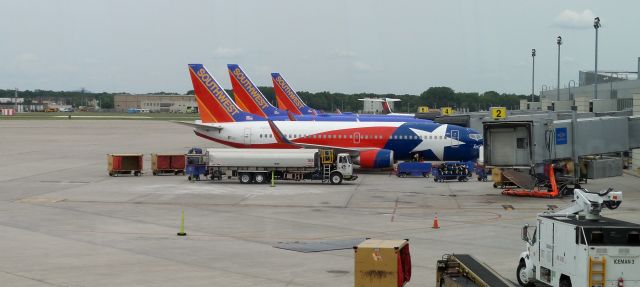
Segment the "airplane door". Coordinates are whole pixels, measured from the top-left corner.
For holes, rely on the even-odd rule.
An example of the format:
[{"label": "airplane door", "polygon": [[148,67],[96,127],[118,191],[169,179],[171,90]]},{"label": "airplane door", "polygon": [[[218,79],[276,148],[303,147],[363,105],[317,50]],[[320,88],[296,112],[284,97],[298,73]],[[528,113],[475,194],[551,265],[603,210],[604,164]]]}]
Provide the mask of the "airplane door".
[{"label": "airplane door", "polygon": [[459,130],[451,130],[451,138],[450,136],[451,142],[451,147],[458,147],[459,135]]},{"label": "airplane door", "polygon": [[360,134],[361,133],[358,132],[354,133],[353,142],[357,144],[358,143],[360,143]]},{"label": "airplane door", "polygon": [[246,145],[250,145],[251,143],[251,128],[245,128],[244,131],[244,144]]}]

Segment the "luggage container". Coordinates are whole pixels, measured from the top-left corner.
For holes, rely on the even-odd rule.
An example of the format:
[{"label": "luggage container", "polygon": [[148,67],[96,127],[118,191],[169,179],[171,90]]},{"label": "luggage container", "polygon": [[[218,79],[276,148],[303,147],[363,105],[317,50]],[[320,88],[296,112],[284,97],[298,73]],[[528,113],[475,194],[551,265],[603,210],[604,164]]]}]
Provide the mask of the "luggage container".
[{"label": "luggage container", "polygon": [[401,287],[411,280],[411,261],[409,247],[409,242],[407,239],[401,240],[379,240],[369,239],[354,247],[355,257],[355,287],[388,287],[392,286],[397,287]]},{"label": "luggage container", "polygon": [[176,175],[181,174],[185,174],[185,154],[151,154],[151,158],[152,170],[153,175],[166,174],[174,174]]},{"label": "luggage container", "polygon": [[396,174],[398,177],[417,176],[428,177],[431,173],[432,167],[432,163],[420,162],[402,162],[398,164]]},{"label": "luggage container", "polygon": [[142,174],[143,164],[143,154],[107,154],[108,166],[108,174],[111,176],[117,176],[123,174],[132,174],[135,176],[139,176]]}]

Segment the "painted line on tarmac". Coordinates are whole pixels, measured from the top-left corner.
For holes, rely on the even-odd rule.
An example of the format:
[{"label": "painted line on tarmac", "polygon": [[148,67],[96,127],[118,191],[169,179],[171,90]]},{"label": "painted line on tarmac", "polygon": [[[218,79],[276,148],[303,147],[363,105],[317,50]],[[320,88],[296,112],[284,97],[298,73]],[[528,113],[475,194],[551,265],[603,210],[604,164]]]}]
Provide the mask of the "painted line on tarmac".
[{"label": "painted line on tarmac", "polygon": [[394,207],[391,218],[391,222],[394,222],[398,206],[399,200],[399,196],[396,197],[396,198]]}]

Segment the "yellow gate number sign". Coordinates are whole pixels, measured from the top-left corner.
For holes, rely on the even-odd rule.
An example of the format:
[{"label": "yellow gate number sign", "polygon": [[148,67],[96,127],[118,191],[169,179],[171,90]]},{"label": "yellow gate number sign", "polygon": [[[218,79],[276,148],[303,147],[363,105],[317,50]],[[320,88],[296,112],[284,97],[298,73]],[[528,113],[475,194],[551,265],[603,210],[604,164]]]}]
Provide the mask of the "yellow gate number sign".
[{"label": "yellow gate number sign", "polygon": [[504,107],[492,107],[491,110],[491,115],[494,120],[502,119],[506,119],[507,113],[507,109]]},{"label": "yellow gate number sign", "polygon": [[420,106],[418,110],[420,114],[421,113],[427,113],[429,112],[429,108],[426,106]]},{"label": "yellow gate number sign", "polygon": [[441,110],[441,115],[448,116],[453,114],[453,109],[450,107],[442,107]]}]

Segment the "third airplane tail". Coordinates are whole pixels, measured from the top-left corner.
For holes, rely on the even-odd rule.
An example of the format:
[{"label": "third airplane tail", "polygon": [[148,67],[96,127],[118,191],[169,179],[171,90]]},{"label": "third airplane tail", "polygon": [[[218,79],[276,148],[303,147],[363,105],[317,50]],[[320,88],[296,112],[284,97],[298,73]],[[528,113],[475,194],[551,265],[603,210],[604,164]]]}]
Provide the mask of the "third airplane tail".
[{"label": "third airplane tail", "polygon": [[237,64],[228,64],[228,70],[232,85],[236,103],[245,111],[267,118],[274,117],[287,117],[287,112],[277,108],[270,104],[262,93],[257,87]]},{"label": "third airplane tail", "polygon": [[280,73],[271,73],[272,79],[276,97],[279,107],[283,107],[288,110],[298,115],[317,115],[317,111],[313,109],[306,105],[291,86],[285,80]]}]

